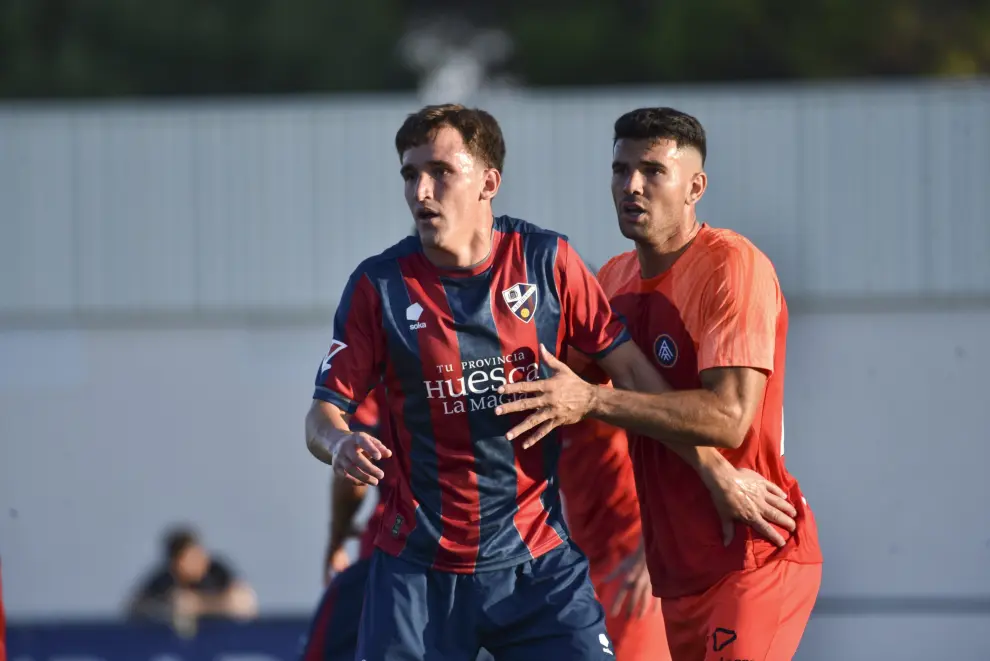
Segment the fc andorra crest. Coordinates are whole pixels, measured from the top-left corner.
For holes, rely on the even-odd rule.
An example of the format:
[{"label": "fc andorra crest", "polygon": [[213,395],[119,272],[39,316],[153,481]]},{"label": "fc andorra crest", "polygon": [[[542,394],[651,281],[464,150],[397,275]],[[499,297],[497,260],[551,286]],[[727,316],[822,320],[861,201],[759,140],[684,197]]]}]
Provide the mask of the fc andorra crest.
[{"label": "fc andorra crest", "polygon": [[654,351],[656,358],[660,365],[666,368],[673,367],[677,360],[678,350],[673,338],[669,335],[665,334],[661,334],[656,339],[654,345]]},{"label": "fc andorra crest", "polygon": [[510,310],[516,317],[525,322],[530,322],[535,314],[538,302],[537,289],[536,285],[525,283],[517,283],[502,292],[504,299]]}]

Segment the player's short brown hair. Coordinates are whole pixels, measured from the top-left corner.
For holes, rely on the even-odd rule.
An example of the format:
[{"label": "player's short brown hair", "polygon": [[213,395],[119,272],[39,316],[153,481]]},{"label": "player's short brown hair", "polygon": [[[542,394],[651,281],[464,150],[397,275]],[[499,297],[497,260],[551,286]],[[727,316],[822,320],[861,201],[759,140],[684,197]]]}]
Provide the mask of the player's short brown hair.
[{"label": "player's short brown hair", "polygon": [[658,107],[654,108],[641,108],[626,113],[617,119],[614,125],[614,133],[613,146],[619,139],[642,140],[671,140],[680,148],[685,146],[692,147],[700,153],[704,164],[706,157],[706,135],[702,124],[693,116],[669,107]]},{"label": "player's short brown hair", "polygon": [[460,104],[429,105],[408,116],[396,134],[395,145],[400,159],[406,150],[423,145],[433,138],[441,128],[449,127],[458,131],[470,153],[484,162],[486,166],[502,171],[504,163],[506,148],[501,128],[493,116],[484,110],[467,108]]}]

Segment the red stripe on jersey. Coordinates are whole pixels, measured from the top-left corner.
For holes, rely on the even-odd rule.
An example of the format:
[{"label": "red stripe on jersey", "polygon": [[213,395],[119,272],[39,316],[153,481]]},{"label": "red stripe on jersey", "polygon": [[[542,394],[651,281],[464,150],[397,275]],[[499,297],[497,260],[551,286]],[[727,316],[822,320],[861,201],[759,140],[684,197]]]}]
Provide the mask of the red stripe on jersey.
[{"label": "red stripe on jersey", "polygon": [[[379,526],[379,531],[375,539],[375,544],[391,555],[399,555],[405,547],[405,542],[416,527],[415,511],[419,504],[412,492],[410,483],[411,469],[411,434],[405,425],[400,424],[392,425],[389,416],[392,412],[398,417],[402,416],[406,402],[406,393],[398,386],[400,382],[394,371],[393,363],[389,359],[386,363],[385,383],[388,387],[387,406],[382,412],[381,418],[383,427],[388,426],[389,441],[382,441],[394,444],[393,455],[389,468],[398,473],[389,480],[388,476],[383,482],[388,484],[387,493],[380,493],[385,499],[385,510],[383,514],[386,524]],[[398,520],[398,516],[402,518],[401,527],[403,533],[400,537],[390,532]]]},{"label": "red stripe on jersey", "polygon": [[[526,323],[516,318],[508,309],[500,294],[515,284],[527,282],[526,262],[523,250],[523,235],[513,233],[510,238],[511,243],[502,258],[507,267],[498,271],[492,285],[492,312],[499,338],[503,356],[522,357],[505,368],[506,378],[515,381],[525,377],[526,367],[539,359],[528,351],[519,352],[519,347],[539,347],[536,321]],[[546,488],[546,481],[544,452],[540,443],[526,451],[520,446],[525,438],[517,438],[513,443],[516,471],[517,511],[513,518],[515,526],[531,554],[535,557],[562,542],[556,530],[547,523],[549,516],[540,499]],[[525,418],[525,413],[514,416],[513,424]]]},{"label": "red stripe on jersey", "polygon": [[[424,379],[434,382],[442,381],[443,392],[428,398],[433,429],[445,429],[443,437],[450,440],[441,451],[437,451],[438,478],[441,497],[441,531],[434,567],[460,566],[471,572],[478,553],[480,538],[480,495],[478,489],[473,442],[467,413],[450,413],[444,409],[464,388],[463,371],[457,334],[452,327],[441,325],[438,329],[420,335],[420,354],[424,356],[447,356],[447,362],[438,366],[423,365]],[[423,319],[452,318],[443,284],[433,267],[421,253],[399,263],[411,301],[418,302],[424,309]]]},{"label": "red stripe on jersey", "polygon": [[557,253],[553,272],[555,287],[561,298],[561,311],[557,336],[557,346],[553,348],[547,346],[547,349],[552,351],[555,356],[561,356],[566,359],[566,349],[563,345],[563,340],[567,335],[567,326],[568,316],[564,309],[565,305],[564,301],[562,280],[563,270],[566,264],[561,262],[562,252],[566,246],[564,238],[558,238],[557,245]]}]

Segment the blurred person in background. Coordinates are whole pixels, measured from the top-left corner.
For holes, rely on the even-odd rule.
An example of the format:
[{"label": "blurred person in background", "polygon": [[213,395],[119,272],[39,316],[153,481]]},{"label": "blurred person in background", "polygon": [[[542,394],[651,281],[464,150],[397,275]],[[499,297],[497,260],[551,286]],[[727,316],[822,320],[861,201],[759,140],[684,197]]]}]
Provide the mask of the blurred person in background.
[{"label": "blurred person in background", "polygon": [[134,618],[174,622],[178,620],[193,621],[203,618],[226,618],[244,620],[256,618],[258,608],[256,596],[252,588],[224,562],[212,556],[201,543],[196,533],[188,527],[176,527],[169,531],[164,538],[164,560],[161,567],[153,572],[142,584],[128,606],[128,614]]}]

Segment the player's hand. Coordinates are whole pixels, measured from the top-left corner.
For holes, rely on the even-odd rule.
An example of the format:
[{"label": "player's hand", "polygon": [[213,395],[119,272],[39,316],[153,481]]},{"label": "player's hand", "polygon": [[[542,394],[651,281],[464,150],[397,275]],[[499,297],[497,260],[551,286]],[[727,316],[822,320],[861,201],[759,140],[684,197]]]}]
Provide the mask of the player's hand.
[{"label": "player's hand", "polygon": [[795,507],[787,501],[787,494],[778,486],[752,470],[733,468],[713,480],[709,487],[722,524],[723,542],[728,547],[734,536],[735,522],[740,521],[750,526],[759,534],[779,547],[785,546],[786,540],[771,524],[792,532],[796,529],[794,518],[797,514]]},{"label": "player's hand", "polygon": [[335,475],[357,484],[377,485],[380,479],[384,478],[384,473],[374,462],[386,457],[390,457],[392,453],[381,441],[364,432],[353,432],[339,439],[334,446],[332,453],[332,465]]},{"label": "player's hand", "polygon": [[507,433],[506,438],[510,441],[527,432],[531,432],[523,443],[524,450],[531,447],[557,427],[575,423],[586,417],[593,407],[595,388],[575,374],[570,368],[554,356],[541,343],[540,350],[543,363],[554,372],[553,376],[542,380],[511,383],[499,388],[498,393],[519,398],[496,407],[495,411],[498,416],[525,411],[533,412]]},{"label": "player's hand", "polygon": [[652,595],[652,587],[646,562],[645,547],[641,544],[637,551],[622,561],[616,569],[605,580],[609,582],[620,580],[622,584],[613,601],[609,606],[610,610],[610,616],[615,617],[620,615],[625,607],[626,616],[640,618],[658,608],[659,600]]},{"label": "player's hand", "polygon": [[324,573],[324,587],[327,587],[332,580],[334,576],[344,571],[350,566],[351,562],[350,556],[343,547],[341,547],[328,553],[325,564]]}]

